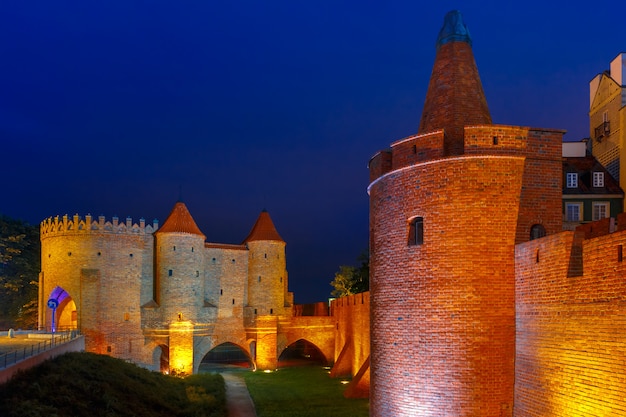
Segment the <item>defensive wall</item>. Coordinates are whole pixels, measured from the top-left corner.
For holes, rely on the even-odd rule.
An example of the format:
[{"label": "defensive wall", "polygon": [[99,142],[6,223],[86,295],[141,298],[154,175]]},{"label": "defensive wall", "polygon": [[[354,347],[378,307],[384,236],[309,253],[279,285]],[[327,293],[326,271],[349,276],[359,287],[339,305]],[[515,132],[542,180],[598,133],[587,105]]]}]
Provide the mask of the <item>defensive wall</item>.
[{"label": "defensive wall", "polygon": [[213,349],[223,344],[233,344],[242,350],[257,369],[275,369],[282,354],[302,340],[318,350],[326,364],[334,363],[335,327],[327,305],[293,308],[293,294],[288,292],[285,247],[267,212],[262,212],[248,237],[239,245],[207,242],[183,203],[178,202],[160,229],[157,221],[147,226],[142,218],[138,225],[128,218],[122,223],[116,216],[109,222],[102,215],[96,219],[89,215],[82,218],[78,215],[49,218],[41,222],[42,269],[40,274],[39,319],[41,327],[80,329],[85,336],[85,350],[128,360],[151,369],[186,374],[197,371],[204,357]]},{"label": "defensive wall", "polygon": [[623,261],[623,249],[626,245],[626,214],[620,214],[615,225],[614,218],[584,225],[576,229],[518,245],[515,252],[516,264],[516,334],[515,416],[563,416],[574,417],[626,415],[626,364],[624,360],[626,356],[626,267]]},{"label": "defensive wall", "polygon": [[329,376],[334,377],[351,376],[352,378],[344,393],[347,398],[362,398],[369,397],[370,371],[370,302],[369,291],[332,300],[331,305],[332,318],[334,323],[334,363]]},{"label": "defensive wall", "polygon": [[[515,245],[515,342],[510,344],[514,349],[514,403],[502,411],[517,416],[563,416],[582,417],[626,414],[626,401],[623,395],[626,390],[626,373],[624,336],[626,332],[626,280],[626,267],[623,258],[626,245],[626,214],[620,214],[617,219],[607,219],[583,225],[573,231],[563,232]],[[369,321],[370,315],[369,292],[336,299],[331,304],[332,316],[336,327],[335,362],[330,376],[353,375],[353,379],[345,395],[352,397],[366,396],[369,390]],[[422,362],[408,347],[403,348],[389,343],[400,350],[418,366]],[[423,338],[433,340],[431,333],[420,328],[412,330]],[[450,319],[441,328],[455,325]],[[489,334],[485,340],[488,344],[494,334]],[[464,295],[469,300],[473,293]],[[440,358],[448,364],[447,358]]]}]

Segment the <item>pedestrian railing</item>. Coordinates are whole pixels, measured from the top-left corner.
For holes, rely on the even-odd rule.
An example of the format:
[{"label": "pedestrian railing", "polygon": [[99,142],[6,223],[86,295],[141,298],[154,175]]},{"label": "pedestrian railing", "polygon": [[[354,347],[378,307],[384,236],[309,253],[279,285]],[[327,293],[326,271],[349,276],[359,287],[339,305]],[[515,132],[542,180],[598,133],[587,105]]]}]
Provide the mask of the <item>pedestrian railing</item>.
[{"label": "pedestrian railing", "polygon": [[[29,345],[4,353],[0,353],[0,369],[6,368],[18,362],[51,349],[57,346],[68,342],[80,336],[80,332],[77,330],[73,330],[56,333],[51,333],[47,334],[39,333],[37,335],[37,339],[33,339],[33,342]],[[44,341],[40,339],[45,338]],[[39,339],[39,342],[35,341]]]}]

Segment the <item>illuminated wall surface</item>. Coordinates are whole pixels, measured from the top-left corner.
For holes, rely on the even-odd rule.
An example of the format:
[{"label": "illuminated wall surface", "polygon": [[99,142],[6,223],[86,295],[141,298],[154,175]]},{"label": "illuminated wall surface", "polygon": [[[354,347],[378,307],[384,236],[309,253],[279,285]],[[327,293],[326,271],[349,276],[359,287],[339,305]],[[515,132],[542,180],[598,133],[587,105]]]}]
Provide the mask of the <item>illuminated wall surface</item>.
[{"label": "illuminated wall surface", "polygon": [[[152,369],[184,374],[195,372],[208,352],[225,342],[235,345],[260,369],[275,369],[281,352],[300,339],[313,344],[322,352],[328,363],[333,361],[334,329],[331,317],[293,317],[293,294],[289,293],[284,241],[279,236],[268,213],[262,212],[248,237],[239,245],[208,243],[184,204],[178,201],[161,227],[156,223],[146,225],[142,219],[137,225],[129,218],[122,222],[117,218],[66,216],[47,219],[41,223],[42,269],[40,275],[39,324],[51,330],[54,318],[55,331],[78,327],[85,335],[86,351],[115,356]],[[51,299],[57,309],[47,308]]]},{"label": "illuminated wall surface", "polygon": [[519,245],[516,249],[516,313],[517,329],[516,352],[515,416],[626,416],[626,279],[626,268],[621,254],[626,244],[626,214],[617,218],[618,230],[610,234],[610,219],[582,226],[575,232],[567,232]]}]

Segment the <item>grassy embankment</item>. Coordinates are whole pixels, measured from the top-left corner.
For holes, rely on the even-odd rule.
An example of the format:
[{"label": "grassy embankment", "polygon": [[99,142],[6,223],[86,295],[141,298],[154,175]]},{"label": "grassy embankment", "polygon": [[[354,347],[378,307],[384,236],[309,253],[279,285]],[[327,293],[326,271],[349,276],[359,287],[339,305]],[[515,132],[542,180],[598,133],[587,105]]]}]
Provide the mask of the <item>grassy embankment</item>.
[{"label": "grassy embankment", "polygon": [[221,375],[207,374],[195,375],[182,379],[156,373],[108,356],[85,353],[68,353],[23,372],[4,385],[0,385],[0,416],[13,417],[40,416],[61,416],[84,417],[90,416],[211,417],[226,417],[224,381]]},{"label": "grassy embankment", "polygon": [[242,373],[254,402],[259,417],[367,417],[369,413],[369,401],[365,399],[346,399],[343,395],[346,386],[342,384],[340,379],[333,379],[328,376],[328,371],[321,367],[297,367],[295,368],[284,368],[272,373],[254,372],[248,372]]}]

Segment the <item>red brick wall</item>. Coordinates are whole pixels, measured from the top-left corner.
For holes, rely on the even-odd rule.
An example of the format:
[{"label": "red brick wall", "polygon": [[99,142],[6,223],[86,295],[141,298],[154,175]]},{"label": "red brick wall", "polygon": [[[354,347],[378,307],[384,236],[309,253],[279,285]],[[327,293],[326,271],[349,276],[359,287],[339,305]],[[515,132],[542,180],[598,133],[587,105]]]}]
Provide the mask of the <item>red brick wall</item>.
[{"label": "red brick wall", "polygon": [[529,240],[531,226],[535,224],[541,224],[549,235],[562,231],[562,218],[561,199],[562,187],[561,183],[562,175],[562,136],[565,131],[550,129],[537,129],[524,127],[499,125],[473,126],[465,128],[465,154],[517,155],[526,157],[521,200],[517,229],[516,242],[520,243]]},{"label": "red brick wall", "polygon": [[626,346],[624,339],[626,332],[626,316],[623,311],[626,298],[625,263],[618,261],[618,245],[626,246],[626,230],[586,240],[585,233],[592,227],[587,225],[576,232],[566,232],[516,246],[516,311],[517,331],[515,392],[515,416],[614,416],[626,414],[626,401],[624,395],[626,391]]},{"label": "red brick wall", "polygon": [[416,135],[403,139],[392,144],[392,169],[395,170],[416,163],[443,157],[444,135],[443,130],[437,131],[421,135]]},{"label": "red brick wall", "polygon": [[[371,416],[443,415],[468,416],[498,416],[511,411],[513,402],[515,319],[514,290],[514,247],[517,221],[525,162],[523,158],[509,157],[474,156],[445,159],[413,165],[387,174],[370,185],[371,313]],[[408,246],[409,219],[415,216],[424,217],[424,245]]]},{"label": "red brick wall", "polygon": [[[370,355],[370,299],[369,292],[365,292],[340,298],[332,301],[331,306],[335,327],[334,365],[331,375],[335,376],[356,375]],[[342,361],[338,360],[343,351]]]},{"label": "red brick wall", "polygon": [[368,165],[369,170],[370,174],[370,182],[377,178],[383,175],[391,170],[392,158],[391,151],[381,151],[372,157]]}]

